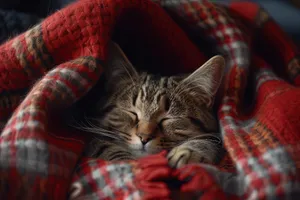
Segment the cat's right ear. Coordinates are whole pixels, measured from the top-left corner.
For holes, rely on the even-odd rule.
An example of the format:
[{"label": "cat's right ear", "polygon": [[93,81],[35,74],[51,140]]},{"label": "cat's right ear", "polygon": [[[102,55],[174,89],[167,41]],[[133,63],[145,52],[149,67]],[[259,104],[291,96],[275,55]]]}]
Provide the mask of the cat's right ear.
[{"label": "cat's right ear", "polygon": [[108,58],[105,63],[104,65],[105,71],[104,73],[107,81],[108,87],[110,89],[116,88],[120,88],[123,84],[134,83],[138,76],[137,72],[125,54],[120,47],[116,43],[112,42],[110,42],[108,48]]},{"label": "cat's right ear", "polygon": [[181,81],[179,85],[177,86],[179,90],[187,92],[191,95],[196,99],[201,100],[209,107],[212,107],[217,92],[222,81],[225,65],[225,60],[223,56],[218,55],[211,58],[200,67],[191,74]]}]

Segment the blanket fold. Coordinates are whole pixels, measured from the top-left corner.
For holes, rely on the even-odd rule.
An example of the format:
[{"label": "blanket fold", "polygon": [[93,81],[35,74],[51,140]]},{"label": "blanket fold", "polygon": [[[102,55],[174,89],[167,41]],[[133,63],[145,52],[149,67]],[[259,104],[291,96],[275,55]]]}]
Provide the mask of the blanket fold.
[{"label": "blanket fold", "polygon": [[[3,125],[0,140],[0,199],[252,199],[292,199],[299,195],[300,109],[299,74],[300,70],[298,49],[262,8],[253,3],[237,2],[224,6],[212,3],[206,0],[171,1],[167,0],[82,0],[72,4],[48,17],[34,27],[2,44],[0,48],[0,120]],[[190,72],[199,67],[206,59],[215,54],[222,54],[226,59],[226,70],[218,99],[218,116],[226,154],[221,162],[215,166],[203,164],[185,166],[179,169],[173,169],[168,166],[165,152],[149,156],[136,161],[112,162],[82,157],[82,152],[87,140],[87,135],[71,129],[61,120],[63,113],[85,96],[96,84],[105,69],[103,64],[107,57],[107,45],[112,40],[117,41],[136,66],[145,66],[150,71],[168,74]],[[244,102],[247,98],[251,99],[251,105]],[[201,46],[203,39],[206,45]]]}]

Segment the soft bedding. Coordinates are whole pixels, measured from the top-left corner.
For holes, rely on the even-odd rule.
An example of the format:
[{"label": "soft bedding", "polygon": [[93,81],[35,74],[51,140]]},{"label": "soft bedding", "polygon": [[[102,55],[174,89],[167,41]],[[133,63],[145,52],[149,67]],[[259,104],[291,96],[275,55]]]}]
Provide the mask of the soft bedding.
[{"label": "soft bedding", "polygon": [[[295,199],[299,196],[300,132],[300,91],[298,87],[300,83],[300,70],[298,50],[294,44],[274,22],[264,10],[252,3],[238,2],[225,5],[214,4],[205,0],[135,0],[80,0],[55,13],[20,35],[12,38],[0,46],[0,118],[3,126],[0,141],[0,199],[253,199]],[[151,70],[164,74],[190,72],[198,67],[214,54],[222,54],[226,59],[226,70],[217,103],[219,123],[226,151],[223,160],[215,166],[202,164],[185,166],[179,169],[170,168],[167,163],[166,152],[146,157],[136,161],[118,162],[110,162],[84,157],[82,153],[89,135],[69,128],[62,118],[64,113],[88,94],[95,86],[105,69],[103,65],[107,57],[107,46],[111,39],[118,42],[136,65],[140,64]]]}]

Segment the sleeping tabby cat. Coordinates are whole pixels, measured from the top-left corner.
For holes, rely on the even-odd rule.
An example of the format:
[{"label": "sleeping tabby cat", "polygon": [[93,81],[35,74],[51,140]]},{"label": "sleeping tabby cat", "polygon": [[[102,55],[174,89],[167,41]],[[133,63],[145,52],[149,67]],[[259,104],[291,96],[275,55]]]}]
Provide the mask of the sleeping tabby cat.
[{"label": "sleeping tabby cat", "polygon": [[224,67],[224,59],[220,56],[216,56],[212,58],[190,75],[166,77],[161,77],[146,73],[138,73],[126,57],[117,44],[111,42],[110,47],[110,57],[106,65],[106,96],[100,99],[96,108],[97,116],[93,118],[88,118],[88,125],[85,129],[97,134],[86,150],[87,155],[94,157],[99,157],[106,160],[118,160],[135,159],[141,156],[149,154],[157,153],[163,150],[169,151],[168,156],[169,164],[173,167],[180,167],[188,163],[214,163],[222,146],[218,129],[218,125],[212,111],[213,100],[221,81]]}]

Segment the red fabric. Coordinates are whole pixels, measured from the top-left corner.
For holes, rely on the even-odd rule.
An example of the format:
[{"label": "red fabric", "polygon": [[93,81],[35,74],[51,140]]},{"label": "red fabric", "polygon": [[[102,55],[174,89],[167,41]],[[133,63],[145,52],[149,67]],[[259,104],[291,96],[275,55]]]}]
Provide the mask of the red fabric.
[{"label": "red fabric", "polygon": [[[255,4],[242,2],[233,3],[225,7],[213,4],[205,0],[190,1],[110,0],[81,0],[55,13],[33,28],[0,46],[0,118],[5,124],[0,139],[0,199],[200,199],[268,199],[295,198],[299,193],[299,141],[300,115],[299,66],[298,51],[295,46],[261,8]],[[112,38],[118,42],[135,64],[146,64],[149,71],[158,71],[164,74],[183,72],[190,72],[197,68],[213,53],[223,54],[226,59],[226,71],[219,98],[220,103],[218,115],[225,148],[227,153],[222,161],[216,166],[202,165],[187,165],[180,169],[173,169],[168,166],[165,152],[135,161],[116,163],[80,157],[88,136],[70,129],[61,120],[62,114],[88,92],[96,83],[103,71],[101,63],[107,58],[107,44]],[[207,41],[210,48],[204,48],[199,41]],[[252,98],[252,107],[243,101],[248,98]]]}]

